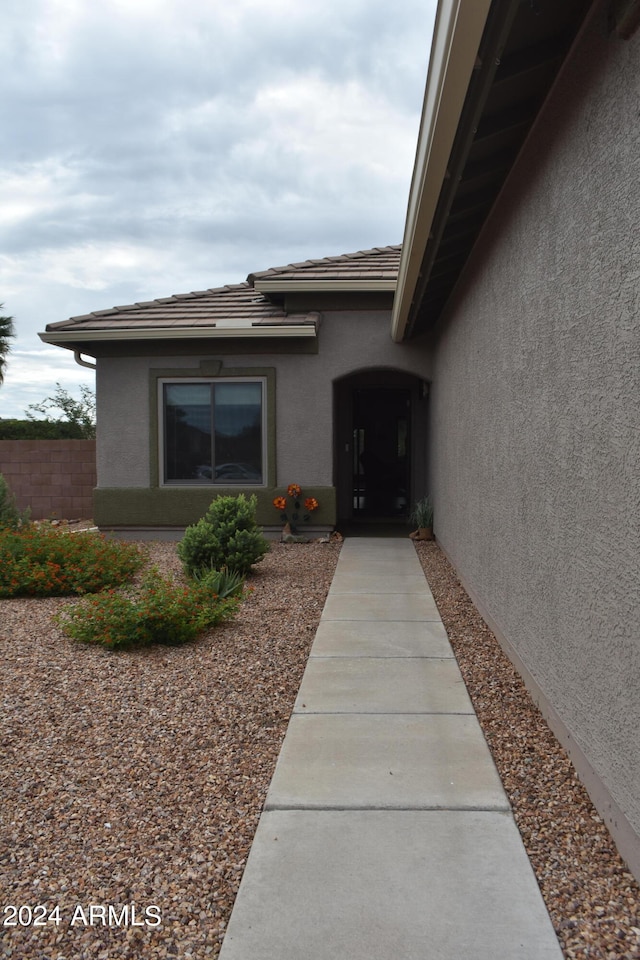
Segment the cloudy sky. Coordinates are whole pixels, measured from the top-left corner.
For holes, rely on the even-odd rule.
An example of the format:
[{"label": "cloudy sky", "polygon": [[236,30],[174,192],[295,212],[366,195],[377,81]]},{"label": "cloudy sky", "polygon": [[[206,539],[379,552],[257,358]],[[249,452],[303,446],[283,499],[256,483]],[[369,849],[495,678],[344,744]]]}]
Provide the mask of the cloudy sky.
[{"label": "cloudy sky", "polygon": [[435,0],[246,0],[5,0],[1,29],[0,127],[4,132],[0,154],[0,302],[15,319],[17,332],[0,395],[0,417],[23,417],[26,406],[53,394],[56,380],[76,396],[79,383],[92,384],[92,373],[75,365],[71,352],[42,344],[37,335],[49,323],[113,306],[242,281],[250,271],[401,241],[426,73]]}]

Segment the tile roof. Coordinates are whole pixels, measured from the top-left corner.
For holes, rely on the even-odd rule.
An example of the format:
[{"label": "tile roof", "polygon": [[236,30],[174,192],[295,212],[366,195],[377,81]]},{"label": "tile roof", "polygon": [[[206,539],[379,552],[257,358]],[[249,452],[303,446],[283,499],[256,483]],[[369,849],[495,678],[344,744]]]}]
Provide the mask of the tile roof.
[{"label": "tile roof", "polygon": [[302,324],[318,324],[319,314],[286,314],[282,305],[274,303],[252,287],[256,279],[298,279],[326,281],[337,280],[396,279],[401,246],[392,246],[289,265],[249,275],[247,282],[106,309],[47,325],[46,332],[141,330],[157,328],[224,328]]},{"label": "tile roof", "polygon": [[394,280],[397,278],[401,249],[401,245],[394,245],[314,260],[310,260],[253,273],[248,276],[248,282],[253,283],[257,280],[286,279],[322,280],[327,281],[333,280],[386,279]]},{"label": "tile roof", "polygon": [[282,307],[272,304],[266,297],[256,292],[247,282],[236,285],[179,295],[93,312],[86,315],[73,317],[68,320],[47,325],[47,331],[78,329],[97,330],[151,327],[218,326],[221,322],[225,326],[245,326],[261,321],[281,322],[285,317]]}]

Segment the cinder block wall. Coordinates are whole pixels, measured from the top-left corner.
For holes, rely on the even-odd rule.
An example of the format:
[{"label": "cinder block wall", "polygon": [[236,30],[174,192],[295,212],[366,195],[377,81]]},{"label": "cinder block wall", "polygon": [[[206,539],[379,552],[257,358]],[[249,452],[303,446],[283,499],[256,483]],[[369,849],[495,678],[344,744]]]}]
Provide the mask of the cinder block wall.
[{"label": "cinder block wall", "polygon": [[15,496],[19,509],[31,508],[31,519],[55,518],[60,519],[90,519],[93,514],[93,490],[96,485],[96,440],[0,440],[0,470]]}]

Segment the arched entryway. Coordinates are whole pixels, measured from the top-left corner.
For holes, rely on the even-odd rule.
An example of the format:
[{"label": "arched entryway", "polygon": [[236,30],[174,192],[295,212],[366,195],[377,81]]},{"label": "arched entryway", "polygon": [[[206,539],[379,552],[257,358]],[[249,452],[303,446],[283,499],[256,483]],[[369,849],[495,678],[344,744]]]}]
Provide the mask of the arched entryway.
[{"label": "arched entryway", "polygon": [[425,382],[417,377],[397,370],[375,369],[355,373],[334,382],[334,422],[335,426],[334,467],[339,523],[357,523],[376,524],[407,522],[415,498],[422,495],[425,482],[426,418],[427,391]]}]

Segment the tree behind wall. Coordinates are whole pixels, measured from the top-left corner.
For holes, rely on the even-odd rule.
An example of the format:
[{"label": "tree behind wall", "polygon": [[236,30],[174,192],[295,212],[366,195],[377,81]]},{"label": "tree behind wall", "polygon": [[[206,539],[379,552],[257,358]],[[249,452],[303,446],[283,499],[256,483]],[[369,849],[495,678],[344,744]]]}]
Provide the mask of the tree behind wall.
[{"label": "tree behind wall", "polygon": [[[3,383],[7,360],[7,356],[10,349],[9,340],[15,336],[15,330],[13,317],[7,316],[0,316],[0,385]],[[0,303],[0,310],[2,310],[4,305]]]},{"label": "tree behind wall", "polygon": [[[46,399],[38,404],[32,404],[27,407],[26,414],[28,420],[38,422],[37,414],[41,414],[49,420],[56,422],[74,425],[80,432],[80,439],[94,439],[96,435],[96,405],[94,392],[85,384],[80,385],[81,400],[74,399],[60,384],[56,382],[56,390],[53,396]],[[51,412],[58,412],[62,415],[51,419]]]}]

